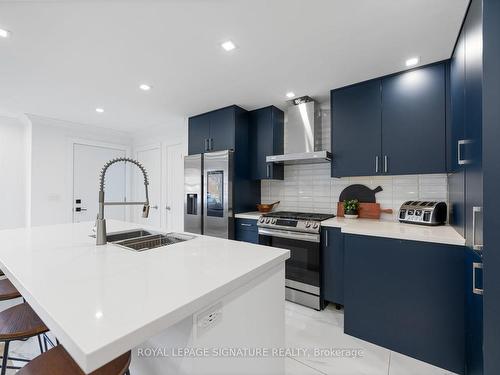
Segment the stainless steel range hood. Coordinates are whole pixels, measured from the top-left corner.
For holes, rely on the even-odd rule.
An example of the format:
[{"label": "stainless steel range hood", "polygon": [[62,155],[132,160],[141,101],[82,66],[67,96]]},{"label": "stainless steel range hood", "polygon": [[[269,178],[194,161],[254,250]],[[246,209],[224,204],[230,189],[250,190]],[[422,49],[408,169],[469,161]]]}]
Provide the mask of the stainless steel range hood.
[{"label": "stainless steel range hood", "polygon": [[288,164],[300,164],[323,163],[331,161],[331,152],[322,149],[321,113],[318,104],[308,96],[293,99],[293,105],[287,110],[287,122],[284,133],[284,154],[267,156],[265,162],[270,162]]}]

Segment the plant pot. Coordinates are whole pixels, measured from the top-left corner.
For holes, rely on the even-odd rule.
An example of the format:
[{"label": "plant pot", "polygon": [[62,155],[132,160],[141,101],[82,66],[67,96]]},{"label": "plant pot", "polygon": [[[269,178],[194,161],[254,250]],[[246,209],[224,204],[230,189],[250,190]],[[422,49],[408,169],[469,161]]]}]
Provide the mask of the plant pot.
[{"label": "plant pot", "polygon": [[346,211],[344,214],[344,217],[348,219],[355,219],[359,216],[357,211],[351,210],[350,211]]},{"label": "plant pot", "polygon": [[353,215],[349,214],[345,214],[344,217],[347,219],[356,219],[358,218],[358,214]]}]

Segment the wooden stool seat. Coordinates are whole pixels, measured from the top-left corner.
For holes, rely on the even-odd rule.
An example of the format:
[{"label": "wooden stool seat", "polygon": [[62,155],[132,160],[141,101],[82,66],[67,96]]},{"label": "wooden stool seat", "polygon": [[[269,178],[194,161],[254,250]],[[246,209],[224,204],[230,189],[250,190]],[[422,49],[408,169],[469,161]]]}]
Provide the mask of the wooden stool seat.
[{"label": "wooden stool seat", "polygon": [[15,298],[21,297],[21,295],[17,289],[14,286],[8,279],[1,279],[0,282],[0,301],[9,300]]},{"label": "wooden stool seat", "polygon": [[27,303],[23,303],[18,305],[17,305],[0,312],[0,341],[9,341],[22,339],[32,337],[47,332],[48,329],[43,322]]},{"label": "wooden stool seat", "polygon": [[[58,345],[37,357],[30,362],[19,371],[16,375],[86,375],[62,346]],[[131,359],[131,352],[127,352],[119,357],[89,374],[90,375],[122,375],[128,372]]]}]

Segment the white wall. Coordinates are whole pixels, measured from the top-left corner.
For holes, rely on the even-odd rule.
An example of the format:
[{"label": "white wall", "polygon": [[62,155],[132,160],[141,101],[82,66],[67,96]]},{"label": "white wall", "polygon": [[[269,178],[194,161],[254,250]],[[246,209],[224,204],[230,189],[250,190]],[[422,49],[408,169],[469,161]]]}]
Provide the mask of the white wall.
[{"label": "white wall", "polygon": [[0,219],[0,230],[4,229],[20,227],[27,225],[28,216],[27,213],[27,189],[28,151],[29,123],[24,119],[12,114],[0,114]]},{"label": "white wall", "polygon": [[[111,143],[130,148],[132,144],[132,138],[129,134],[117,131],[85,125],[77,124],[59,120],[28,115],[32,123],[31,154],[31,225],[46,225],[72,222],[72,144],[74,140],[94,141],[98,143]],[[98,189],[98,183],[96,177],[96,189]]]}]

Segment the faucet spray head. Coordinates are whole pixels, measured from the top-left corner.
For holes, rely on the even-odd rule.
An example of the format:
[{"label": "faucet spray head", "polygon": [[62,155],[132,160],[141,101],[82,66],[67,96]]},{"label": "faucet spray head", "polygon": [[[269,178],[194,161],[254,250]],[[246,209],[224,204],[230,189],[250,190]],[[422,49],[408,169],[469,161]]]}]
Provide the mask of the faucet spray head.
[{"label": "faucet spray head", "polygon": [[143,206],[142,213],[142,217],[144,218],[148,218],[149,214],[150,208],[149,204],[147,204]]}]

